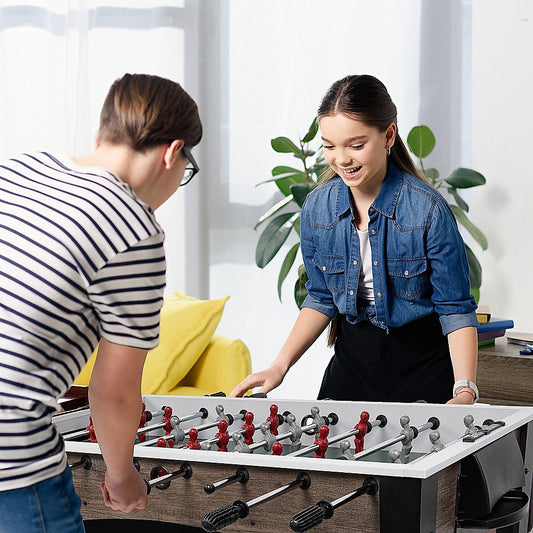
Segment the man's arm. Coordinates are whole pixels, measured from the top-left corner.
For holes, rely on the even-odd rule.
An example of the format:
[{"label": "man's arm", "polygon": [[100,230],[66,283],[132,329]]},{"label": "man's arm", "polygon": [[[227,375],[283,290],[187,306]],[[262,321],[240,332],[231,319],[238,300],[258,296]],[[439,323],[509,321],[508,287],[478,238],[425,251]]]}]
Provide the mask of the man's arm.
[{"label": "man's arm", "polygon": [[136,509],[145,509],[147,501],[147,492],[146,485],[133,465],[133,449],[142,409],[141,386],[142,373],[147,350],[133,348],[108,342],[102,338],[89,385],[89,400],[94,427],[106,466],[105,482],[100,485],[105,503],[108,507],[128,513]]}]

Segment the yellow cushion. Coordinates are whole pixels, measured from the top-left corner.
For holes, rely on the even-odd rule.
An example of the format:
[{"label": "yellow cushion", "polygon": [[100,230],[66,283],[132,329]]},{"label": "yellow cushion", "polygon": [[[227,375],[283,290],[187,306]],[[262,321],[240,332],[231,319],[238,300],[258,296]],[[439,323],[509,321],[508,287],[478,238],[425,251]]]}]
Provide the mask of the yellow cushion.
[{"label": "yellow cushion", "polygon": [[[142,382],[142,393],[147,394],[166,394],[187,374],[198,359],[209,343],[221,318],[224,307],[229,296],[216,300],[200,300],[178,292],[165,298],[161,311],[160,343],[157,347],[149,351],[144,368]],[[87,364],[76,380],[74,384],[84,385],[88,384],[96,356],[94,352]]]},{"label": "yellow cushion", "polygon": [[229,338],[215,334],[199,359],[187,375],[178,383],[178,387],[169,392],[169,394],[191,394],[176,389],[187,387],[198,387],[197,395],[208,393],[224,392],[228,395],[238,383],[251,373],[251,358],[249,350],[242,340]]}]

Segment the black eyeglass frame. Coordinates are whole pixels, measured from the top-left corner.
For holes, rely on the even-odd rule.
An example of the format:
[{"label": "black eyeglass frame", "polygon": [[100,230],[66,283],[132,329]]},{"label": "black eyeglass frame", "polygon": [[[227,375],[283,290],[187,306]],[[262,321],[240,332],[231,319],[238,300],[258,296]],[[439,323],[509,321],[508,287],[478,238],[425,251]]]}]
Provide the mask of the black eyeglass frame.
[{"label": "black eyeglass frame", "polygon": [[190,150],[187,146],[183,146],[182,150],[184,155],[188,160],[192,167],[186,167],[185,172],[189,171],[191,172],[190,176],[184,177],[180,184],[180,187],[188,184],[199,171],[199,167],[194,158]]}]

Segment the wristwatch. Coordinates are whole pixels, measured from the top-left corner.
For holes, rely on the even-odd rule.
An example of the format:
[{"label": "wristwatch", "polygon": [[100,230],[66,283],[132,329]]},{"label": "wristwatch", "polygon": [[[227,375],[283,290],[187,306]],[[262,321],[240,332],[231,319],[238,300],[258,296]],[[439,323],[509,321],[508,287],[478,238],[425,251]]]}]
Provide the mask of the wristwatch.
[{"label": "wristwatch", "polygon": [[479,397],[479,391],[476,384],[472,381],[467,379],[461,379],[456,381],[453,387],[453,397],[456,397],[460,389],[467,388],[471,389],[474,393],[474,401],[477,401]]}]

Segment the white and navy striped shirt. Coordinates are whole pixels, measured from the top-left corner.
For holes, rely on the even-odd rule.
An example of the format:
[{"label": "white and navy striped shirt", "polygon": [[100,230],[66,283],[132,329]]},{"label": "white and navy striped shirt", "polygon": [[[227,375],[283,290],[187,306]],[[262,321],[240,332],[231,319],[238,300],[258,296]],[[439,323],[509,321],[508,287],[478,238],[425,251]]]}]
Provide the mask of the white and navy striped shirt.
[{"label": "white and navy striped shirt", "polygon": [[158,344],[160,311],[165,281],[164,235],[149,206],[139,200],[129,185],[105,169],[79,166],[67,158],[59,158],[46,153],[23,154],[0,164],[0,491],[27,486],[60,473],[67,466],[62,439],[50,420],[58,409],[57,399],[64,395],[102,337],[111,342],[149,350]]}]

